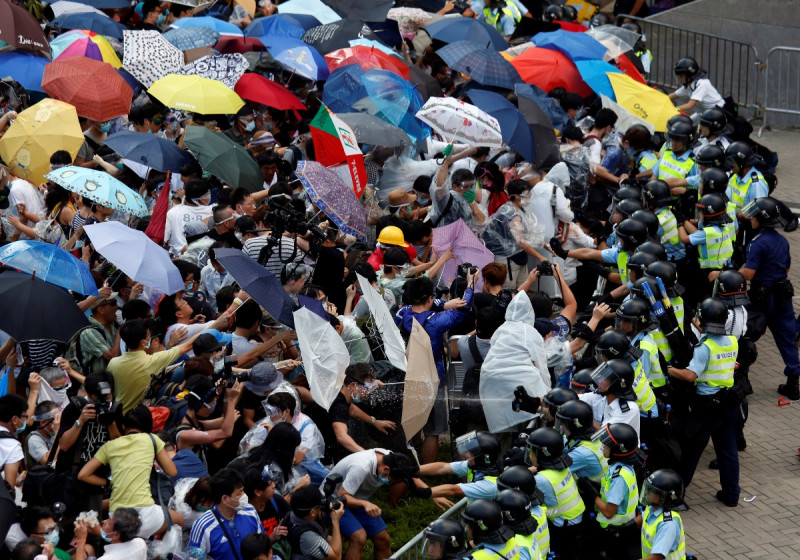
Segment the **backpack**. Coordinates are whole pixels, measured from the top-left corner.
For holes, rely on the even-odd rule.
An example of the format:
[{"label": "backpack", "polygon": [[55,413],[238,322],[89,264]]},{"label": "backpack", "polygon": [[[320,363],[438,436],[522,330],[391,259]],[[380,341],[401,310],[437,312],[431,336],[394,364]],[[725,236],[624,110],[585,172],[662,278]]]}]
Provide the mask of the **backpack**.
[{"label": "backpack", "polygon": [[68,349],[65,357],[70,363],[74,370],[84,374],[92,373],[92,370],[84,362],[86,358],[83,354],[81,347],[80,340],[81,333],[88,329],[94,329],[102,333],[104,329],[97,325],[91,324],[77,332],[70,341],[68,345]]},{"label": "backpack", "polygon": [[177,392],[176,390],[181,383],[169,382],[175,370],[183,365],[183,361],[178,363],[167,367],[157,374],[151,374],[151,379],[144,393],[142,403],[146,406],[158,406],[159,402],[166,397],[174,396]]},{"label": "backpack", "polygon": [[188,409],[188,401],[183,398],[178,398],[173,396],[160,399],[157,405],[148,407],[153,417],[153,431],[167,430],[173,436],[185,416]]}]

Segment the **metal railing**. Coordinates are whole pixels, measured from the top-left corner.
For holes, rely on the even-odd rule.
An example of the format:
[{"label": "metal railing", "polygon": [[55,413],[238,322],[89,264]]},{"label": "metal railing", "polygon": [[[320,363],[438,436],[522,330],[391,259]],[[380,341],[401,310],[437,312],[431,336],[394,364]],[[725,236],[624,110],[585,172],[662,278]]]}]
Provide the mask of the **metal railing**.
[{"label": "metal railing", "polygon": [[759,101],[761,75],[765,65],[758,57],[757,50],[753,45],[710,34],[698,32],[648,19],[631,17],[641,28],[647,39],[647,45],[653,56],[648,82],[652,85],[672,91],[678,87],[677,79],[673,73],[674,64],[682,57],[690,56],[696,59],[720,94],[725,97],[730,95],[739,106],[752,109],[758,114],[762,107]]},{"label": "metal railing", "polygon": [[766,65],[767,69],[764,81],[763,106],[763,116],[762,125],[758,132],[759,138],[764,128],[768,126],[767,117],[768,112],[800,115],[800,48],[782,46],[778,46],[771,49],[767,56]]},{"label": "metal railing", "polygon": [[[425,542],[424,531],[421,531],[410,540],[392,555],[389,560],[418,560],[422,559],[422,552]],[[466,496],[458,502],[436,519],[450,518],[455,515],[468,504]]]}]

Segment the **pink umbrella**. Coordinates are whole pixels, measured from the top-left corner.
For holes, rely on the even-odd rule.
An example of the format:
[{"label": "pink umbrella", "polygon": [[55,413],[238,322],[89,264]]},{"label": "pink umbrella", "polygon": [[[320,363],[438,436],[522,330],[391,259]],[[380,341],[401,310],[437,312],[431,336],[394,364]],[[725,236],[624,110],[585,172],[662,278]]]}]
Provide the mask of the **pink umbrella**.
[{"label": "pink umbrella", "polygon": [[[494,255],[485,247],[483,243],[460,218],[458,221],[433,230],[433,248],[438,256],[449,249],[453,252],[454,258],[448,261],[441,270],[441,281],[448,286],[457,276],[457,268],[459,264],[470,263],[480,269],[494,260]],[[475,291],[481,291],[484,280],[479,276],[475,286]]]}]

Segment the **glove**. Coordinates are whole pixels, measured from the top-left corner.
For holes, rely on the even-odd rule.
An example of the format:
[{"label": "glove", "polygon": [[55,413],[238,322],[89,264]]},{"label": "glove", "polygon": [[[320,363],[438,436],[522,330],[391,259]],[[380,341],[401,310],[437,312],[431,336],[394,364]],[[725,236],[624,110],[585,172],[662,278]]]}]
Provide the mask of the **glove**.
[{"label": "glove", "polygon": [[512,402],[512,409],[516,412],[522,411],[534,414],[538,411],[541,403],[541,399],[528,395],[524,387],[520,385],[514,391],[514,399]]},{"label": "glove", "polygon": [[563,259],[567,258],[568,251],[564,250],[559,239],[554,237],[550,239],[549,245],[555,255]]},{"label": "glove", "polygon": [[610,273],[610,269],[599,262],[595,261],[582,261],[582,266],[586,267],[586,271],[597,274],[597,275],[607,279]]},{"label": "glove", "polygon": [[686,220],[686,218],[681,208],[677,205],[674,205],[676,206],[672,208],[672,212],[678,224],[678,225],[682,225]]},{"label": "glove", "polygon": [[610,292],[599,296],[593,296],[591,301],[594,301],[598,304],[605,303],[603,304],[610,305],[614,300],[614,298]]},{"label": "glove", "polygon": [[463,193],[462,195],[465,200],[470,204],[472,204],[475,200],[476,196],[476,192],[474,188],[471,188]]},{"label": "glove", "polygon": [[525,456],[526,452],[524,448],[516,447],[511,449],[510,449],[503,454],[503,468],[505,469],[512,466],[516,466],[525,465]]},{"label": "glove", "polygon": [[419,487],[413,484],[409,484],[409,495],[416,498],[429,499],[432,494],[431,488],[427,487]]},{"label": "glove", "polygon": [[599,496],[599,492],[594,483],[587,478],[583,477],[579,477],[577,480],[577,484],[579,492],[583,497],[592,501],[598,496]]}]

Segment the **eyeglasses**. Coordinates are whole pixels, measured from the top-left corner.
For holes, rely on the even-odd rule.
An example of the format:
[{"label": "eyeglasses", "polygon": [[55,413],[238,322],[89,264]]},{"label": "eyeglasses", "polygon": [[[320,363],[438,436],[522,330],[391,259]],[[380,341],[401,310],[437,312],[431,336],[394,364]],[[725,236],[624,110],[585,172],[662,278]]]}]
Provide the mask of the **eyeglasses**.
[{"label": "eyeglasses", "polygon": [[455,185],[454,186],[455,189],[462,190],[466,190],[473,187],[474,185],[474,181],[470,180],[471,181],[464,181]]}]

